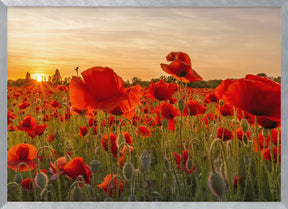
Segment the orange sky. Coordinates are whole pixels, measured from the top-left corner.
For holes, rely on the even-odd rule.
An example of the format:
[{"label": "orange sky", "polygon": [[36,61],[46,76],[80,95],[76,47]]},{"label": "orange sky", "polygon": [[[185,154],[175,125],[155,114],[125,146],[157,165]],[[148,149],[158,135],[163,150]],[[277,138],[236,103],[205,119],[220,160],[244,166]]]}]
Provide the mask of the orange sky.
[{"label": "orange sky", "polygon": [[75,75],[74,67],[79,66],[79,72],[94,66],[106,66],[110,67],[125,80],[136,76],[144,80],[149,80],[167,74],[161,70],[160,63],[166,63],[165,56],[172,51],[183,51],[190,55],[193,68],[206,80],[213,79],[240,78],[249,73],[254,74],[263,72],[271,76],[280,76],[281,70],[280,56],[281,51],[280,28],[280,8],[274,8],[47,8],[9,8],[8,9],[8,79],[24,78],[28,70],[34,79],[37,75],[52,75],[57,67],[63,77]]}]

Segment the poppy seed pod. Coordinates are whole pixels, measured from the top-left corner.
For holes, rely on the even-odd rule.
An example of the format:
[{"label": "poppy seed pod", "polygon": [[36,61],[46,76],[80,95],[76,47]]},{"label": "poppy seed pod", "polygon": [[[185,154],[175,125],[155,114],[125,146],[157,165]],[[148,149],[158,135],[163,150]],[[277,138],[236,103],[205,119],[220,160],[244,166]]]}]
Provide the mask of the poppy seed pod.
[{"label": "poppy seed pod", "polygon": [[162,121],[162,125],[163,129],[167,130],[166,129],[168,128],[169,122],[167,118],[164,118]]},{"label": "poppy seed pod", "polygon": [[14,181],[18,184],[20,185],[23,179],[20,173],[17,173],[14,178]]},{"label": "poppy seed pod", "polygon": [[124,166],[123,167],[123,175],[124,179],[128,181],[131,180],[132,177],[134,173],[134,167],[132,163],[130,162],[126,162]]},{"label": "poppy seed pod", "polygon": [[183,112],[185,108],[185,104],[183,99],[180,99],[178,102],[178,107],[181,112]]},{"label": "poppy seed pod", "polygon": [[47,187],[49,181],[47,175],[42,172],[40,172],[36,175],[35,180],[35,182],[36,186],[42,189],[42,190]]},{"label": "poppy seed pod", "polygon": [[225,190],[225,185],[224,178],[220,174],[216,172],[212,172],[208,178],[208,185],[211,191],[221,200],[224,194],[226,189]]},{"label": "poppy seed pod", "polygon": [[91,170],[94,174],[99,170],[100,162],[96,160],[94,160],[90,162],[90,166]]},{"label": "poppy seed pod", "polygon": [[76,188],[75,186],[72,192],[72,198],[71,196],[72,200],[73,201],[81,201],[82,199],[82,192],[81,188],[78,187],[80,186],[76,186]]},{"label": "poppy seed pod", "polygon": [[107,196],[104,200],[104,202],[110,202],[114,200],[111,198],[111,197]]},{"label": "poppy seed pod", "polygon": [[148,172],[151,165],[151,151],[149,150],[144,150],[141,156],[140,157],[141,163],[142,165],[142,169],[146,172]]},{"label": "poppy seed pod", "polygon": [[135,195],[130,195],[128,198],[129,203],[130,202],[134,202],[138,200],[137,199]]},{"label": "poppy seed pod", "polygon": [[248,131],[248,127],[249,125],[247,120],[246,119],[242,119],[241,122],[240,126],[244,134],[245,133]]}]

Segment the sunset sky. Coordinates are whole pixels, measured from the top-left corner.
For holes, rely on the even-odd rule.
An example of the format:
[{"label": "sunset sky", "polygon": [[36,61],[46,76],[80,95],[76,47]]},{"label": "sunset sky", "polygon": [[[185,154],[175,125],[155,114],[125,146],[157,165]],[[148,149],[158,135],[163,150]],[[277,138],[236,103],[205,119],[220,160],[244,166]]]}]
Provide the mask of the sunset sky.
[{"label": "sunset sky", "polygon": [[188,53],[192,61],[192,67],[206,80],[214,79],[237,78],[243,77],[247,74],[265,73],[271,76],[280,76],[281,72],[280,55],[281,51],[280,28],[280,8],[274,8],[13,8],[9,7],[8,12],[8,79],[24,78],[27,71],[31,73],[32,78],[42,75],[46,76],[54,74],[56,68],[60,70],[62,78],[75,75],[74,67],[79,66],[79,73],[93,66],[107,66],[111,68],[125,80],[136,76],[144,80],[149,80],[166,74],[160,67],[160,63],[167,63],[165,57],[172,51],[182,51]]}]

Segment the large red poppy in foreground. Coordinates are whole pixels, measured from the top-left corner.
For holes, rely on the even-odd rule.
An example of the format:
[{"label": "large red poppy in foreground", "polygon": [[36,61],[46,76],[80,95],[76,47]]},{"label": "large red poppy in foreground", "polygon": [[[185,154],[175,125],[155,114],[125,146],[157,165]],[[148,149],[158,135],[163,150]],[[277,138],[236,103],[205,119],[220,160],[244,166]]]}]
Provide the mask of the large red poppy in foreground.
[{"label": "large red poppy in foreground", "polygon": [[247,75],[246,77],[241,79],[235,80],[225,80],[216,88],[215,93],[217,97],[222,99],[226,102],[231,104],[242,110],[244,110],[254,115],[267,117],[266,118],[280,123],[281,113],[281,85],[269,79],[253,75]]},{"label": "large red poppy in foreground", "polygon": [[[37,148],[30,144],[17,144],[9,149],[7,155],[7,162],[8,168],[12,169],[12,170],[16,171],[17,169],[18,164],[22,162],[27,164],[30,170],[32,170],[36,168],[37,166],[35,160],[35,159],[37,155]],[[19,165],[19,171],[28,171],[28,169],[25,165],[21,165],[20,167]]]},{"label": "large red poppy in foreground", "polygon": [[123,113],[128,112],[133,109],[138,105],[138,102],[142,96],[141,87],[140,85],[136,85],[133,87],[126,90],[124,86],[124,82],[111,68],[105,67],[93,67],[81,73],[84,80],[78,77],[73,77],[73,78],[70,84],[70,88],[69,93],[71,102],[73,107],[80,109],[92,108],[93,109],[101,109],[107,111],[111,111],[118,106],[119,106]]},{"label": "large red poppy in foreground", "polygon": [[202,80],[202,77],[199,75],[197,73],[192,67],[190,58],[186,53],[180,52],[171,52],[166,58],[166,59],[169,63],[171,60],[171,64],[161,64],[161,67],[165,72],[170,74],[175,78],[180,81],[188,83],[189,82],[193,82]]}]

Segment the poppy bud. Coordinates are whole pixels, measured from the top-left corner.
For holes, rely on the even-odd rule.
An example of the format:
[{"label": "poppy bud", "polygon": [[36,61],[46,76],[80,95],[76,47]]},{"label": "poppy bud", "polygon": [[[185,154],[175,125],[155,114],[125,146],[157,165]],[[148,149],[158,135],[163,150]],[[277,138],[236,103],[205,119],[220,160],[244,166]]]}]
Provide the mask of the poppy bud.
[{"label": "poppy bud", "polygon": [[219,101],[220,106],[221,105],[225,104],[224,103],[224,102],[221,98]]},{"label": "poppy bud", "polygon": [[183,99],[180,99],[178,102],[178,109],[182,112],[183,112],[185,108],[185,104]]},{"label": "poppy bud", "polygon": [[23,179],[20,173],[17,173],[14,178],[14,181],[18,184],[20,185],[21,184]]},{"label": "poppy bud", "polygon": [[193,168],[193,163],[191,159],[188,159],[186,162],[186,167],[188,171],[191,171]]},{"label": "poppy bud", "polygon": [[167,118],[164,118],[162,121],[162,125],[163,129],[167,130],[166,129],[168,128],[169,122]]},{"label": "poppy bud", "polygon": [[100,144],[99,146],[97,146],[95,150],[95,154],[98,155],[100,152],[101,148]]},{"label": "poppy bud", "polygon": [[127,162],[123,167],[123,177],[126,178],[124,179],[128,181],[131,180],[132,177],[134,173],[134,167],[132,163],[131,162]]},{"label": "poppy bud", "polygon": [[225,192],[225,183],[223,177],[219,173],[215,172],[211,173],[208,179],[208,185],[211,191],[221,200],[221,199]]},{"label": "poppy bud", "polygon": [[104,202],[110,202],[114,200],[111,198],[111,197],[107,196],[104,200]]},{"label": "poppy bud", "polygon": [[94,160],[90,162],[90,166],[91,170],[94,174],[98,171],[100,164],[100,162],[96,160]]},{"label": "poppy bud", "polygon": [[246,134],[243,134],[242,139],[243,142],[246,147],[248,144],[248,138]]},{"label": "poppy bud", "polygon": [[103,133],[104,133],[105,127],[104,126],[100,126],[100,132]]},{"label": "poppy bud", "polygon": [[249,125],[247,120],[243,118],[241,121],[241,122],[240,126],[244,134],[245,133],[248,131],[248,127]]},{"label": "poppy bud", "polygon": [[128,198],[129,203],[130,202],[134,202],[138,200],[137,199],[135,195],[130,195]]},{"label": "poppy bud", "polygon": [[135,109],[135,111],[136,115],[140,115],[140,111],[138,107]]},{"label": "poppy bud", "polygon": [[118,147],[121,143],[125,142],[125,138],[123,134],[121,133],[120,133],[117,138]]},{"label": "poppy bud", "polygon": [[147,172],[148,172],[151,165],[151,151],[149,150],[144,150],[141,156],[140,157],[141,162],[142,166],[142,169]]},{"label": "poppy bud", "polygon": [[76,188],[75,186],[72,192],[72,201],[81,201],[82,199],[82,190],[78,187],[80,186],[76,186]]},{"label": "poppy bud", "polygon": [[264,138],[267,138],[269,130],[267,129],[263,129],[262,131]]},{"label": "poppy bud", "polygon": [[244,162],[248,167],[250,164],[250,157],[247,155],[245,155],[244,158]]},{"label": "poppy bud", "polygon": [[169,171],[170,167],[170,164],[167,158],[165,158],[164,161],[164,169],[168,171]]},{"label": "poppy bud", "polygon": [[40,172],[36,175],[35,182],[36,186],[42,189],[46,188],[47,184],[48,186],[48,180],[49,182],[47,175],[42,172]]}]

